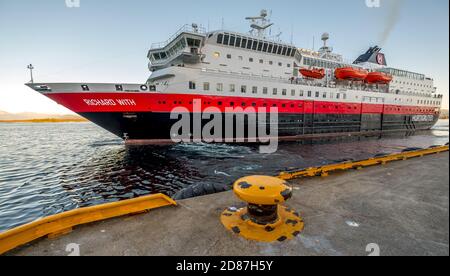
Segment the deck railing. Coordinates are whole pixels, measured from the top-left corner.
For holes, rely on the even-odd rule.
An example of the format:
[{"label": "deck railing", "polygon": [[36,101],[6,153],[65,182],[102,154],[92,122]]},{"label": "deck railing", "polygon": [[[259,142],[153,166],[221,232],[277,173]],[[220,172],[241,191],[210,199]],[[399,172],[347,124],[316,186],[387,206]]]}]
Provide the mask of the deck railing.
[{"label": "deck railing", "polygon": [[195,26],[187,24],[183,26],[176,32],[167,40],[163,42],[153,43],[151,46],[150,50],[159,49],[161,49],[165,47],[169,44],[182,33],[204,34],[206,33],[206,29],[204,27],[200,26]]}]

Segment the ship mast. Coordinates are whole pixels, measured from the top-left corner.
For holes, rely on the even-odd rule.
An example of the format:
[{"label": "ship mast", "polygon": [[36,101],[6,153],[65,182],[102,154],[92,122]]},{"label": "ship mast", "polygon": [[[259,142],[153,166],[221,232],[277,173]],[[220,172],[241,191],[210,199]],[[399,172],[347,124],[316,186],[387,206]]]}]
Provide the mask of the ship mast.
[{"label": "ship mast", "polygon": [[30,74],[31,78],[30,83],[34,83],[33,75],[33,71],[34,67],[32,64],[30,64],[27,66],[27,70],[28,69],[30,70]]},{"label": "ship mast", "polygon": [[247,17],[244,19],[251,21],[251,25],[249,26],[253,29],[250,32],[252,35],[263,39],[266,38],[266,33],[268,28],[270,28],[273,24],[274,23],[270,23],[270,19],[267,18],[268,14],[267,10],[263,10],[260,12],[260,16],[251,17]]}]

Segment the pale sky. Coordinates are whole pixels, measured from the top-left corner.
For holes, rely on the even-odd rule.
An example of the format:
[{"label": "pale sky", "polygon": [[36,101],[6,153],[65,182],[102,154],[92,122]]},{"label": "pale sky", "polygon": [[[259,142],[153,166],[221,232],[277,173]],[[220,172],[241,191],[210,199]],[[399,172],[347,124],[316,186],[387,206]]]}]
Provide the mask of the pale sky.
[{"label": "pale sky", "polygon": [[184,24],[196,22],[212,30],[221,28],[222,18],[226,29],[247,33],[250,29],[243,17],[256,15],[264,8],[272,11],[272,21],[276,24],[273,32],[283,31],[282,39],[289,42],[292,38],[295,45],[304,48],[311,48],[314,35],[318,46],[320,35],[324,32],[329,32],[331,36],[329,43],[339,53],[352,60],[372,46],[381,43],[389,66],[425,74],[434,79],[439,93],[445,95],[445,108],[448,108],[449,72],[449,0],[380,0],[380,8],[368,8],[365,0],[255,0],[237,1],[200,0],[190,1],[181,0],[161,1],[135,0],[80,0],[80,8],[68,8],[65,0],[0,0],[0,110],[12,112],[70,113],[71,112],[24,86],[29,80],[29,73],[26,68],[29,63],[35,64],[35,82],[89,82],[144,83],[149,74],[146,55],[149,47],[152,43],[165,40]]}]

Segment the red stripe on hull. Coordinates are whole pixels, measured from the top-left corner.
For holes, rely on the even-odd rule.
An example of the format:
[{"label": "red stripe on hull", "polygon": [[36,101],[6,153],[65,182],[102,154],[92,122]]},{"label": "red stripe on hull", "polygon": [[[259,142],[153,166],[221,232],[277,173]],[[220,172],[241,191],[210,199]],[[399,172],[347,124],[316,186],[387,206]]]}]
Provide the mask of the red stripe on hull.
[{"label": "red stripe on hull", "polygon": [[421,115],[434,115],[439,113],[432,107],[402,106],[371,104],[332,102],[308,100],[287,100],[221,96],[216,96],[181,94],[141,93],[57,93],[45,94],[50,98],[56,102],[77,113],[100,112],[169,112],[176,107],[185,107],[189,112],[193,112],[193,100],[198,99],[202,101],[202,110],[208,107],[215,107],[224,112],[226,107],[240,107],[244,108],[251,107],[270,107],[277,106],[279,113],[330,114],[372,114]]}]

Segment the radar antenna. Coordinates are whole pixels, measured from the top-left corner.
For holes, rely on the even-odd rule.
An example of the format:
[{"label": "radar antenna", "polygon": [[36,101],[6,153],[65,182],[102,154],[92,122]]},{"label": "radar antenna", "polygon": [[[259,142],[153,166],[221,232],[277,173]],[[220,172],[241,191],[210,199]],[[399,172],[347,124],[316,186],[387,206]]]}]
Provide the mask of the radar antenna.
[{"label": "radar antenna", "polygon": [[322,57],[327,58],[328,58],[333,51],[333,48],[328,46],[327,43],[330,37],[329,33],[323,33],[321,37],[321,39],[323,42],[323,46],[319,49],[319,53],[320,53]]},{"label": "radar antenna", "polygon": [[260,12],[260,16],[251,17],[247,17],[244,19],[251,21],[251,23],[250,27],[252,28],[250,32],[253,35],[261,38],[265,38],[267,29],[274,25],[272,24],[274,23],[270,23],[270,19],[267,18],[268,14],[267,10],[263,10]]}]

